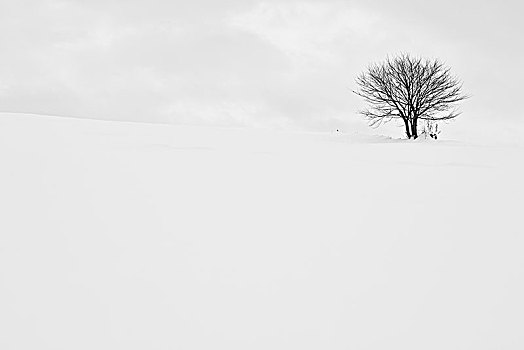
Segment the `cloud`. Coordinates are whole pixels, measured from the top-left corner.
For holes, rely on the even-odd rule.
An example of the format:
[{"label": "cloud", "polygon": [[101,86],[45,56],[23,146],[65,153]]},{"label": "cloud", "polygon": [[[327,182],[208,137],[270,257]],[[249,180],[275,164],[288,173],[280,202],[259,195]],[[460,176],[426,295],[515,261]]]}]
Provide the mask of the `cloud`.
[{"label": "cloud", "polygon": [[265,2],[258,5],[253,9],[245,13],[239,14],[230,18],[231,25],[237,28],[251,32],[266,40],[296,60],[304,58],[318,59],[328,61],[336,59],[337,48],[340,44],[352,39],[361,38],[365,36],[369,37],[373,28],[379,20],[379,16],[348,5],[342,2],[297,2]]},{"label": "cloud", "polygon": [[[469,103],[475,113],[491,115],[502,110],[496,101],[505,101],[502,109],[505,115],[516,115],[512,101],[518,98],[520,71],[511,68],[523,55],[517,44],[520,22],[499,20],[497,14],[516,13],[513,8],[498,9],[489,4],[473,7],[467,21],[449,8],[467,9],[466,0],[452,3],[448,0],[433,6],[409,0],[392,3],[384,1],[377,2],[326,0],[265,0],[184,1],[150,0],[25,0],[0,2],[0,111],[16,111],[109,119],[169,122],[259,125],[281,125],[322,128],[360,118],[354,114],[362,103],[350,93],[355,75],[371,61],[379,60],[389,53],[404,51],[445,59],[464,80],[468,89],[476,98]],[[493,87],[502,85],[509,88],[505,91]]]}]

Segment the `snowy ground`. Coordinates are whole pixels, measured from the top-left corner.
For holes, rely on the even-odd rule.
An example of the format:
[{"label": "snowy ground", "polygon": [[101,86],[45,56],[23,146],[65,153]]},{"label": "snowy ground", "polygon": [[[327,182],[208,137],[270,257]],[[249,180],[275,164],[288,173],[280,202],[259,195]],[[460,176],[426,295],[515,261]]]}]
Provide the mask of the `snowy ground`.
[{"label": "snowy ground", "polygon": [[290,133],[259,130],[137,124],[2,114],[0,122],[0,349],[274,349],[439,349],[524,349],[524,230],[522,226],[524,187],[524,137],[502,142],[452,140],[433,142],[410,142],[361,135]]}]

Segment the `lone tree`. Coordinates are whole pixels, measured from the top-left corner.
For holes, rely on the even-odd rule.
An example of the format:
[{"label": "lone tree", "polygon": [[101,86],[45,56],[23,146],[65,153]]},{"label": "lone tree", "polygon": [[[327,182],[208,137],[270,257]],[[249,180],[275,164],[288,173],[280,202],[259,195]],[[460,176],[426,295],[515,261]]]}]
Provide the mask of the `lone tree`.
[{"label": "lone tree", "polygon": [[401,54],[391,58],[387,58],[384,62],[371,64],[366,71],[360,74],[356,79],[358,88],[354,93],[364,98],[368,105],[368,109],[359,112],[369,120],[371,126],[377,126],[395,119],[401,119],[404,123],[407,137],[416,139],[418,135],[417,125],[420,119],[428,123],[455,118],[460,114],[455,107],[456,103],[469,97],[461,93],[462,83],[457,77],[451,74],[450,69],[437,59],[433,60],[414,57],[408,54]]}]

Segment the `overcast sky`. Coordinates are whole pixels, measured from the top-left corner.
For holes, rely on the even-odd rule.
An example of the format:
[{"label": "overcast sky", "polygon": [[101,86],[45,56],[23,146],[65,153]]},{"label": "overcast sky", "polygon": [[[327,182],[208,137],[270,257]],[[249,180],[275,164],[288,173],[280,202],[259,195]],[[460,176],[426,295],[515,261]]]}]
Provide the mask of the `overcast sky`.
[{"label": "overcast sky", "polygon": [[161,122],[295,127],[322,130],[359,118],[355,112],[362,107],[361,101],[351,94],[355,76],[371,62],[384,59],[386,55],[403,51],[444,60],[464,82],[465,92],[474,97],[462,104],[462,110],[468,118],[511,120],[523,119],[519,105],[522,89],[524,55],[522,15],[524,8],[519,1],[465,1],[457,0],[423,1],[406,0],[386,1],[190,0],[0,0],[0,111],[36,113],[104,119]]}]

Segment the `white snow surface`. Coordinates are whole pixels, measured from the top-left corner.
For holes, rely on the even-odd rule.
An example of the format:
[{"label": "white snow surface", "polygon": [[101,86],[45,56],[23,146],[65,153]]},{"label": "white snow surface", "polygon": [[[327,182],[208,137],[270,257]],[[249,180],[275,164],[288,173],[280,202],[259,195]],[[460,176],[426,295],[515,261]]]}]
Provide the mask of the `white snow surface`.
[{"label": "white snow surface", "polygon": [[176,126],[98,121],[11,114],[1,114],[0,123],[0,349],[188,349],[358,349],[441,350],[524,349],[524,230],[522,226],[524,189],[524,135],[505,142],[450,140],[406,141],[352,133],[296,133],[255,129]]}]

